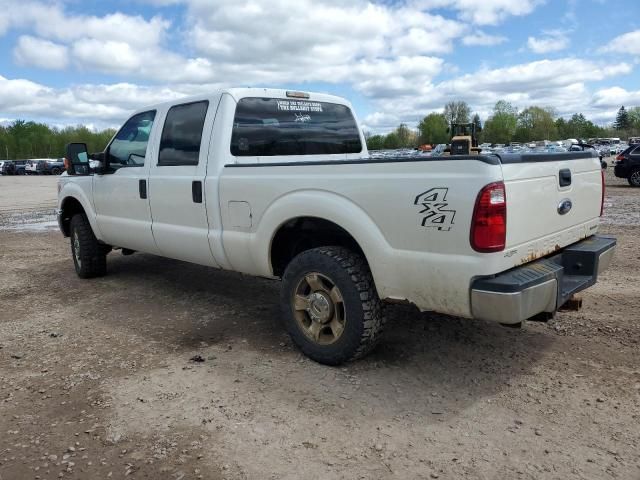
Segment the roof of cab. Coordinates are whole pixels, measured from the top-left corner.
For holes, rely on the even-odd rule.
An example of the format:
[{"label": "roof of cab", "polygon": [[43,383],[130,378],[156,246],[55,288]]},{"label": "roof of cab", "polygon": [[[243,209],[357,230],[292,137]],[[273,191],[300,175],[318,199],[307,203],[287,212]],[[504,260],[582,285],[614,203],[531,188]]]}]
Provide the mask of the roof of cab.
[{"label": "roof of cab", "polygon": [[208,99],[215,95],[221,94],[228,94],[237,102],[243,98],[249,97],[272,98],[277,98],[306,101],[313,101],[333,103],[345,105],[351,108],[351,103],[344,98],[328,94],[304,91],[304,93],[309,94],[309,98],[288,97],[286,92],[299,92],[298,90],[286,89],[258,88],[227,88],[203,94],[173,99],[144,107],[136,110],[137,113],[160,107],[194,102]]}]

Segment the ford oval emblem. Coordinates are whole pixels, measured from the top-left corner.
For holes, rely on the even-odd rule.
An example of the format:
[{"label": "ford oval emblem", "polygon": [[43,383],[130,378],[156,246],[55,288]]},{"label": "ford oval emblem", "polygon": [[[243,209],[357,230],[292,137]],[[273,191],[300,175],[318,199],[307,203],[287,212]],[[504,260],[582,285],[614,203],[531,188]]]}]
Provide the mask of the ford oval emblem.
[{"label": "ford oval emblem", "polygon": [[557,210],[560,215],[563,215],[567,213],[571,210],[572,206],[572,201],[569,199],[563,199],[559,204]]}]

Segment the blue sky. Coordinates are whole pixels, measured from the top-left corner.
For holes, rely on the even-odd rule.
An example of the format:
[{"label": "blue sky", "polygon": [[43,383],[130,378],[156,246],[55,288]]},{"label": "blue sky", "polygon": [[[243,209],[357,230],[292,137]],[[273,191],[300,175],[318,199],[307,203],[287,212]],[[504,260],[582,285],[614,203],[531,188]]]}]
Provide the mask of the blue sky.
[{"label": "blue sky", "polygon": [[350,99],[367,131],[385,132],[404,122],[413,127],[426,113],[440,110],[448,100],[466,100],[485,120],[498,99],[506,99],[521,109],[533,104],[553,108],[561,117],[581,112],[601,125],[612,121],[619,106],[640,106],[640,3],[636,0],[409,0],[402,2],[315,0],[160,0],[98,1],[0,0],[0,122],[19,118],[63,125],[82,123],[99,128],[119,125],[132,110],[150,103],[230,86],[273,86],[334,93]]}]

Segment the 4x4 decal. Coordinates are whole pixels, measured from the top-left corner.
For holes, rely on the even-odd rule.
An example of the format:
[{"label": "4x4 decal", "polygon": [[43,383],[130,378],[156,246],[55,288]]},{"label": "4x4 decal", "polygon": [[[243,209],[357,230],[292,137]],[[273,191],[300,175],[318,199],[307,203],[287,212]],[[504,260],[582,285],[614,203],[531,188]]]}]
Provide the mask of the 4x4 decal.
[{"label": "4x4 decal", "polygon": [[414,205],[420,205],[424,208],[418,213],[422,215],[421,226],[429,228],[436,228],[440,231],[450,231],[454,222],[456,211],[451,209],[447,209],[448,205],[446,198],[448,191],[448,187],[435,187],[420,194],[415,198]]}]

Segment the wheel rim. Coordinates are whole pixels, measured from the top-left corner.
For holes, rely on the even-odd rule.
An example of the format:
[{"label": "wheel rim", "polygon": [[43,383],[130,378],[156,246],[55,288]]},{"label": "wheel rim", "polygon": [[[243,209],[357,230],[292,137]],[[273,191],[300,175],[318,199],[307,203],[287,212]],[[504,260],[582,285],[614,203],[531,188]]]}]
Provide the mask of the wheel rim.
[{"label": "wheel rim", "polygon": [[80,255],[80,243],[79,239],[78,234],[77,232],[74,232],[73,241],[73,251],[74,257],[79,268],[81,268],[82,265]]},{"label": "wheel rim", "polygon": [[631,182],[635,185],[640,185],[640,170],[633,171],[630,177]]},{"label": "wheel rim", "polygon": [[321,345],[328,345],[337,341],[343,333],[346,321],[346,314],[343,297],[340,291],[333,281],[325,275],[316,272],[312,272],[304,275],[297,284],[291,302],[291,306],[297,323],[306,336],[315,343]]}]

